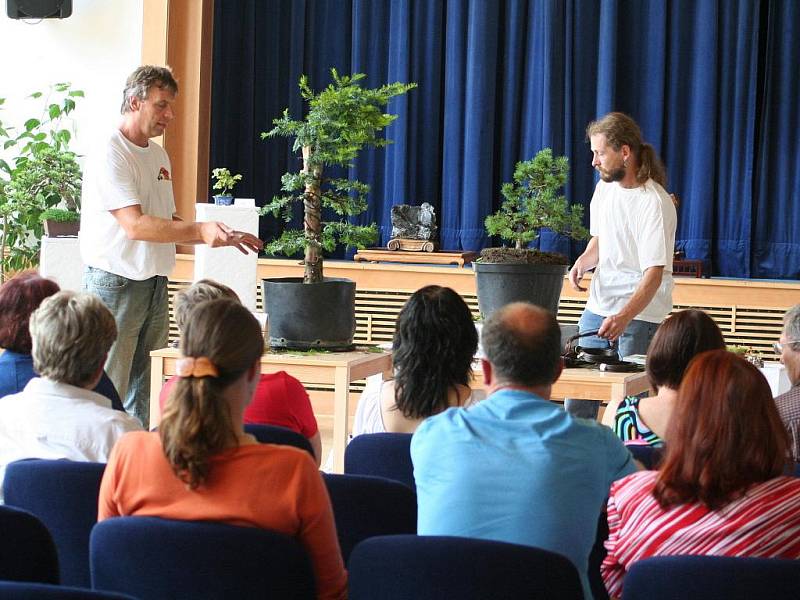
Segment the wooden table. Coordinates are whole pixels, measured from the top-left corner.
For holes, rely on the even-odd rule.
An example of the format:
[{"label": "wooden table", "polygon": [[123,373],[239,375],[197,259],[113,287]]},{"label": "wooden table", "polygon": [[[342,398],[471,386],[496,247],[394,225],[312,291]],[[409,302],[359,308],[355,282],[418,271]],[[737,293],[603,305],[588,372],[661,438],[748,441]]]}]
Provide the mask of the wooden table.
[{"label": "wooden table", "polygon": [[[304,384],[334,384],[333,463],[335,472],[340,473],[344,472],[344,452],[348,437],[349,393],[350,383],[381,372],[385,378],[391,377],[391,354],[382,352],[352,351],[354,352],[335,352],[318,354],[265,353],[261,358],[262,373],[270,373],[282,370],[295,377]],[[160,420],[159,395],[165,376],[175,375],[175,361],[179,356],[179,350],[172,348],[165,348],[151,352],[150,426],[155,427]]]},{"label": "wooden table", "polygon": [[[551,393],[551,398],[570,398],[599,400],[607,403],[613,401],[621,401],[625,396],[641,394],[651,388],[645,372],[624,373],[602,372],[597,369],[589,368],[565,368],[558,380],[554,383]],[[475,377],[474,386],[484,387],[483,375],[481,369],[477,367],[474,371]]]},{"label": "wooden table", "polygon": [[390,262],[414,264],[455,264],[462,267],[478,258],[479,253],[471,251],[449,251],[445,250],[433,252],[420,252],[399,250],[395,251],[378,248],[369,248],[357,252],[352,259],[356,262],[366,261],[375,262]]}]

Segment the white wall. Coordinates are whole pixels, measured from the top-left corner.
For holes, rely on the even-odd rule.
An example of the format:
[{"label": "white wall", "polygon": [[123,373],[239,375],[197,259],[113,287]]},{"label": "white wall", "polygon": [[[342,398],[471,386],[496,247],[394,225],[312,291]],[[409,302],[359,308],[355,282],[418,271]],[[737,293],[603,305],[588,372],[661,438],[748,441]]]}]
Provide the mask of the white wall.
[{"label": "white wall", "polygon": [[30,22],[8,19],[3,1],[0,16],[0,96],[7,99],[0,116],[5,125],[21,125],[26,118],[37,116],[41,104],[24,98],[34,91],[45,91],[49,84],[68,81],[85,92],[85,98],[79,99],[77,109],[72,113],[75,137],[71,147],[79,154],[85,154],[91,146],[92,139],[117,124],[125,79],[141,62],[143,0],[73,0],[73,15],[64,20],[52,19]]}]

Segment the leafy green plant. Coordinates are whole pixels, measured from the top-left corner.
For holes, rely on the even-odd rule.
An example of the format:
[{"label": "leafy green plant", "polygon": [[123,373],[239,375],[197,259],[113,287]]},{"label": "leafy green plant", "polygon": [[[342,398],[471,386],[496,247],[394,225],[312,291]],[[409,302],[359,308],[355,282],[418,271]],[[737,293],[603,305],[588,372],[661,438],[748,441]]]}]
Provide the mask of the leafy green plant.
[{"label": "leafy green plant", "polygon": [[531,159],[517,163],[513,175],[513,182],[504,183],[500,189],[504,200],[499,211],[486,217],[485,224],[487,232],[513,244],[515,250],[520,251],[537,238],[542,228],[548,228],[557,233],[568,235],[574,239],[588,239],[588,232],[582,223],[583,207],[579,205],[570,206],[565,197],[558,193],[567,181],[569,166],[567,156],[554,157],[550,148],[543,148]]},{"label": "leafy green plant", "polygon": [[221,190],[220,195],[228,195],[228,191],[233,189],[234,187],[242,178],[241,174],[232,175],[228,168],[215,168],[212,170],[213,190]]},{"label": "leafy green plant", "polygon": [[72,210],[60,208],[48,208],[41,213],[39,218],[42,223],[48,220],[63,223],[74,222],[80,220],[80,214]]},{"label": "leafy green plant", "polygon": [[[304,209],[304,227],[303,231],[285,230],[280,237],[265,246],[266,253],[292,255],[304,251],[304,283],[315,283],[323,280],[323,251],[331,252],[340,244],[361,249],[377,240],[376,225],[360,226],[348,222],[347,218],[361,214],[366,210],[369,186],[356,180],[340,178],[325,178],[323,174],[325,167],[337,165],[348,167],[365,146],[383,147],[391,141],[377,135],[395,119],[396,115],[382,113],[382,109],[392,97],[403,94],[416,87],[415,83],[390,83],[374,89],[361,87],[365,75],[340,76],[335,69],[331,69],[333,83],[317,94],[312,90],[305,75],[299,79],[300,96],[308,103],[308,112],[303,120],[293,120],[286,109],[281,117],[273,121],[274,129],[261,134],[262,139],[277,136],[293,138],[293,151],[302,151],[303,167],[301,171],[285,173],[281,178],[283,195],[275,197],[261,209],[260,214],[270,214],[287,222],[292,220],[292,208],[295,202],[302,202]],[[341,219],[334,221],[322,222],[322,208],[332,209]]]},{"label": "leafy green plant", "polygon": [[[83,91],[71,89],[69,82],[51,85],[47,93],[35,92],[28,97],[43,104],[40,115],[26,119],[20,127],[6,126],[0,121],[0,140],[6,153],[15,151],[16,155],[7,160],[0,159],[0,261],[0,281],[4,281],[7,273],[33,266],[37,263],[43,229],[41,215],[46,209],[59,206],[76,213],[80,207],[81,170],[75,154],[68,149],[73,135],[67,124],[70,114],[75,108],[77,99],[84,96]],[[5,102],[0,98],[0,106]]]}]

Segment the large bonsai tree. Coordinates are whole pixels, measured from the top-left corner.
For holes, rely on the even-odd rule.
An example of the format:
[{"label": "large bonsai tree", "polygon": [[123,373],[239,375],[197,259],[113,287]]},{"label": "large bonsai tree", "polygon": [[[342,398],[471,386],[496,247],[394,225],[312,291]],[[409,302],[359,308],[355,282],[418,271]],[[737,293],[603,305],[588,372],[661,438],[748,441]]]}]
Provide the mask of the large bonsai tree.
[{"label": "large bonsai tree", "polygon": [[[360,226],[348,222],[347,218],[361,214],[367,207],[366,197],[370,186],[356,180],[324,177],[324,167],[336,165],[348,168],[364,146],[383,147],[391,141],[377,135],[397,116],[383,113],[382,109],[392,97],[405,93],[417,85],[396,82],[372,89],[364,88],[359,83],[366,75],[340,76],[335,69],[331,69],[333,83],[317,94],[310,87],[306,75],[300,78],[299,86],[302,98],[308,103],[308,112],[303,120],[293,120],[286,109],[281,117],[273,121],[274,129],[261,134],[262,139],[275,136],[294,137],[293,151],[302,150],[303,166],[302,171],[285,173],[281,178],[283,195],[275,197],[261,209],[261,214],[270,213],[290,223],[292,216],[292,205],[302,201],[304,210],[304,230],[285,230],[280,237],[265,246],[266,253],[293,255],[304,249],[304,283],[317,283],[323,280],[323,250],[331,252],[340,244],[361,249],[377,240],[376,225]],[[334,221],[322,222],[322,208],[332,209],[341,219]]]},{"label": "large bonsai tree", "polygon": [[557,233],[568,235],[574,239],[587,239],[588,232],[582,223],[583,207],[579,205],[569,205],[565,197],[558,194],[568,179],[569,165],[567,156],[554,157],[550,148],[544,148],[532,159],[516,163],[512,182],[503,183],[501,193],[504,198],[500,210],[484,219],[487,232],[513,244],[515,252],[502,249],[486,249],[481,254],[492,262],[502,262],[502,254],[511,255],[513,259],[528,262],[524,257],[526,246],[538,237],[542,228],[548,228]]}]

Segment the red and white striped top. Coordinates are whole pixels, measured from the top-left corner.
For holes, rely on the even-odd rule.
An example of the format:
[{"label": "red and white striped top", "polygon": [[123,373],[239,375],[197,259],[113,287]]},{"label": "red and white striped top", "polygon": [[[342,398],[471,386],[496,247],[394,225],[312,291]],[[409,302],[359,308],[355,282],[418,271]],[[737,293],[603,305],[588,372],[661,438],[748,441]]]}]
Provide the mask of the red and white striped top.
[{"label": "red and white striped top", "polygon": [[712,511],[700,503],[678,505],[664,511],[652,495],[658,471],[643,471],[628,476],[612,484],[608,504],[609,537],[605,545],[609,552],[600,569],[610,597],[621,597],[624,574],[632,563],[652,556],[675,555],[704,555],[766,557],[800,559],[800,478],[779,477],[754,486],[741,498],[732,502],[719,511]]}]

